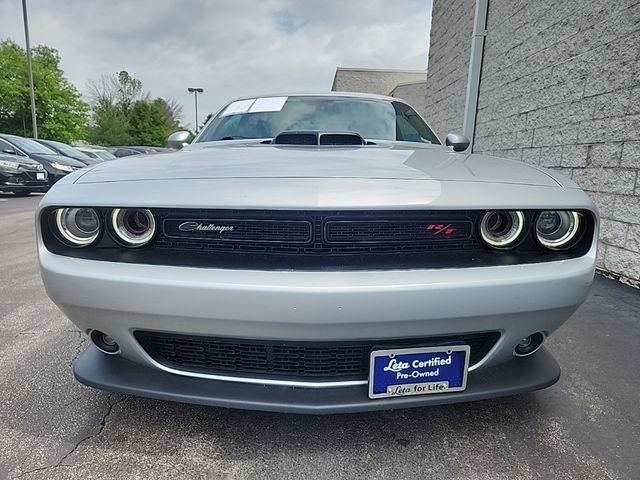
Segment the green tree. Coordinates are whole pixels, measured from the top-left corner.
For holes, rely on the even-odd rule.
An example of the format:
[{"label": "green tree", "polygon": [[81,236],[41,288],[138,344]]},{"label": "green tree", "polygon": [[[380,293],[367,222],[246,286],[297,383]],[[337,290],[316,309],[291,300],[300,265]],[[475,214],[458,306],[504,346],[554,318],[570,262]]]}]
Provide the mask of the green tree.
[{"label": "green tree", "polygon": [[116,103],[125,115],[129,114],[130,110],[142,93],[142,82],[139,80],[131,76],[128,72],[123,70],[117,74],[116,91]]},{"label": "green tree", "polygon": [[[60,65],[60,57],[56,49],[45,46],[38,46],[32,49],[35,96],[39,135],[41,138],[62,141],[67,143],[85,137],[88,107],[77,90],[65,77]],[[30,101],[25,50],[11,40],[0,41],[0,131],[19,135],[32,136]]]},{"label": "green tree", "polygon": [[88,138],[91,142],[106,145],[140,144],[161,146],[166,144],[166,139],[170,133],[180,129],[180,119],[182,112],[182,108],[172,97],[165,99],[160,97],[152,100],[150,94],[143,91],[141,81],[133,77],[126,71],[121,71],[115,74],[101,76],[88,82],[89,97],[93,105],[93,116]]},{"label": "green tree", "polygon": [[159,97],[152,101],[152,103],[162,114],[165,120],[165,126],[168,133],[174,132],[180,129],[180,119],[182,112],[182,106],[177,103],[175,99],[171,98],[166,99]]},{"label": "green tree", "polygon": [[145,101],[139,100],[132,105],[129,117],[130,131],[133,142],[141,145],[162,146],[166,144],[167,134],[166,118],[161,110],[155,102],[151,103]]},{"label": "green tree", "polygon": [[129,120],[118,107],[107,101],[102,101],[93,108],[93,122],[88,131],[87,139],[91,144],[106,145],[126,145],[132,143]]}]

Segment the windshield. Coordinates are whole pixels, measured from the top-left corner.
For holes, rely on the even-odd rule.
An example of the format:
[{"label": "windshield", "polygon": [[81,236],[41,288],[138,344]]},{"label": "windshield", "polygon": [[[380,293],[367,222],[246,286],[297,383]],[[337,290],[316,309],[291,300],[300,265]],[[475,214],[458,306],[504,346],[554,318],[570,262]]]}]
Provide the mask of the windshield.
[{"label": "windshield", "polygon": [[33,140],[26,138],[11,135],[6,137],[7,139],[21,150],[28,154],[58,154],[55,151]]},{"label": "windshield", "polygon": [[66,144],[60,142],[56,142],[52,141],[51,143],[64,155],[75,159],[82,160],[91,160],[87,155],[73,147]]},{"label": "windshield", "polygon": [[414,110],[406,104],[399,102],[364,98],[297,96],[293,97],[271,97],[237,101],[230,104],[210,121],[196,141],[201,142],[238,139],[272,138],[284,131],[356,132],[364,138],[372,140],[394,140],[433,144],[440,144],[436,136]]},{"label": "windshield", "polygon": [[84,151],[83,153],[92,159],[99,159],[98,155],[94,152],[88,151]]},{"label": "windshield", "polygon": [[98,150],[94,152],[97,157],[103,160],[111,160],[117,158],[116,156],[109,152],[105,150]]}]

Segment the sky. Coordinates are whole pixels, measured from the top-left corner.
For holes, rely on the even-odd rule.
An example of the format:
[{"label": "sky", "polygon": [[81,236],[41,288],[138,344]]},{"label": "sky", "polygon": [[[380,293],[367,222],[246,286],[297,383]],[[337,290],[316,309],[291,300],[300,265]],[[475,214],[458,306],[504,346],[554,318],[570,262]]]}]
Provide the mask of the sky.
[{"label": "sky", "polygon": [[[193,96],[187,92],[187,87],[202,87],[205,91],[199,98],[200,120],[234,97],[266,93],[324,91],[330,90],[336,67],[392,68],[426,70],[431,9],[431,0],[234,0],[27,0],[31,45],[45,44],[59,50],[65,75],[83,94],[87,92],[87,80],[123,70],[142,81],[144,89],[154,96],[173,97],[184,106],[183,123],[193,126]],[[11,38],[24,47],[24,37],[21,0],[0,0],[0,39]]]}]

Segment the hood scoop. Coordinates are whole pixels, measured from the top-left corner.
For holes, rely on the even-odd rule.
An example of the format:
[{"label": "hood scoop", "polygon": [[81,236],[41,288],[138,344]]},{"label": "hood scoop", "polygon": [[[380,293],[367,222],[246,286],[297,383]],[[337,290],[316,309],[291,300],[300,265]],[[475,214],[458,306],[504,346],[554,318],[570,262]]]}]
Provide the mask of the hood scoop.
[{"label": "hood scoop", "polygon": [[272,144],[280,145],[325,146],[361,146],[368,143],[357,133],[347,132],[328,132],[306,131],[286,131],[280,133],[273,139]]}]

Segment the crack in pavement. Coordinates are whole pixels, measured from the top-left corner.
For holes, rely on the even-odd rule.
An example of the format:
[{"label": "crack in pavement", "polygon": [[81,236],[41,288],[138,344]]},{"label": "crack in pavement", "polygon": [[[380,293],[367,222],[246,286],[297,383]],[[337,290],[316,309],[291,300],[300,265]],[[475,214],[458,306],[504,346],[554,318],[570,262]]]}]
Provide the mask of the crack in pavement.
[{"label": "crack in pavement", "polygon": [[69,468],[75,465],[71,464],[64,464],[63,462],[73,454],[81,445],[87,441],[97,437],[103,432],[106,426],[107,420],[115,406],[125,401],[129,397],[123,395],[115,401],[110,401],[115,394],[113,392],[108,395],[107,400],[108,406],[100,421],[100,427],[96,433],[93,433],[84,437],[75,443],[71,449],[61,457],[57,463],[53,465],[48,465],[25,471],[12,478],[18,479],[30,474],[36,473],[61,467]]},{"label": "crack in pavement", "polygon": [[32,331],[28,330],[22,331],[15,334],[13,338],[17,338],[21,336],[28,335],[40,335],[46,333],[77,333],[81,334],[81,331],[76,329],[72,330],[65,329],[61,330],[54,330],[48,329],[46,330]]},{"label": "crack in pavement", "polygon": [[82,351],[85,343],[83,336],[81,331],[77,330],[76,331],[78,334],[79,344],[77,345],[75,353],[73,357],[69,363],[69,367],[72,367],[75,362]]}]

